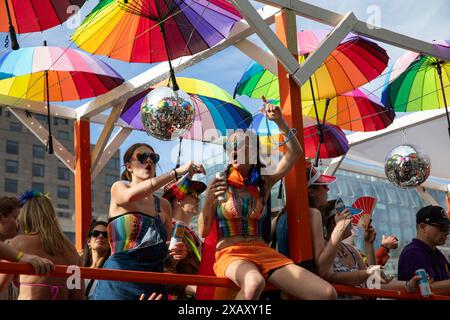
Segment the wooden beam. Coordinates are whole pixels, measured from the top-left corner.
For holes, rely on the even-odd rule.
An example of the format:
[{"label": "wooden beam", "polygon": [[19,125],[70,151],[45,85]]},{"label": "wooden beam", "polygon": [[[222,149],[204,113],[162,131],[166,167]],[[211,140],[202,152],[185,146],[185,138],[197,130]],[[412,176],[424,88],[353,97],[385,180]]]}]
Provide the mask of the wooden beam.
[{"label": "wooden beam", "polygon": [[83,248],[88,235],[88,231],[92,220],[91,195],[90,157],[90,124],[88,119],[79,119],[74,124],[74,135],[75,139],[74,144],[74,149],[76,154],[75,187],[75,243],[77,250],[81,251]]},{"label": "wooden beam", "polygon": [[[306,162],[303,155],[296,163],[293,169],[285,176],[286,200],[286,207],[288,215],[288,226],[289,251],[290,257],[296,263],[303,261],[305,262],[313,260],[311,227],[309,213],[308,194],[306,184]],[[297,136],[304,151],[303,120],[301,102],[301,93],[300,86],[294,81],[292,77],[278,77],[280,94],[280,105],[284,115],[290,127],[297,129]],[[281,13],[277,14],[275,20],[277,40],[286,45],[288,52],[298,62],[297,31],[295,14],[289,10],[283,10]],[[287,73],[283,65],[278,62],[278,74]]]},{"label": "wooden beam", "polygon": [[100,157],[96,166],[91,175],[92,182],[100,172],[125,140],[129,136],[133,129],[127,128],[120,128],[118,132],[113,136],[104,149]]},{"label": "wooden beam", "polygon": [[422,186],[417,186],[415,189],[419,195],[424,201],[427,205],[439,206],[438,202],[432,197],[432,195],[427,192],[426,188],[421,185]]},{"label": "wooden beam", "polygon": [[[24,99],[17,99],[17,98],[0,94],[0,106],[10,107],[12,109],[23,110],[44,115],[47,115],[47,104],[43,102],[36,101]],[[76,111],[72,108],[64,106],[54,104],[50,104],[50,110],[51,116],[56,116],[61,118],[72,119],[76,119]]]},{"label": "wooden beam", "polygon": [[257,62],[261,65],[266,69],[275,75],[279,74],[278,73],[277,60],[270,52],[263,49],[253,42],[249,40],[245,39],[235,44],[235,47],[240,50],[249,57]]},{"label": "wooden beam", "polygon": [[103,154],[104,148],[108,141],[114,128],[114,126],[120,115],[126,103],[122,103],[112,108],[112,110],[105,124],[98,140],[92,153],[91,158],[91,173],[94,171],[100,158],[102,152]]},{"label": "wooden beam", "polygon": [[[39,141],[45,145],[47,144],[48,135],[48,131],[45,126],[33,117],[27,117],[26,111],[7,107],[7,110],[11,112]],[[75,171],[75,159],[73,155],[53,136],[54,153],[57,158],[69,169],[74,173]]]},{"label": "wooden beam", "polygon": [[329,165],[324,172],[325,175],[329,175],[334,176],[335,173],[339,168],[341,164],[345,157],[345,155],[335,158],[332,159]]},{"label": "wooden beam", "polygon": [[[450,60],[450,49],[404,35],[390,30],[369,24],[364,21],[358,20],[356,24],[353,28],[353,32],[365,36],[374,40],[380,41],[403,49],[436,57],[443,60]],[[343,15],[334,12],[308,3],[304,1],[296,0],[258,0],[258,2],[273,6],[280,8],[287,8],[293,10],[297,15],[325,24],[335,27],[342,19]]]}]

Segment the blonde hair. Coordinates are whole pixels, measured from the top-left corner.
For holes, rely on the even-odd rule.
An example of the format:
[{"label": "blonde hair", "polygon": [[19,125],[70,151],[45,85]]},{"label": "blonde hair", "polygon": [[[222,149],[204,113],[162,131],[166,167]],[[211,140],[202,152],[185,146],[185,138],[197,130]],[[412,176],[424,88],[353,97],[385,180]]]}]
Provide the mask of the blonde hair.
[{"label": "blonde hair", "polygon": [[57,220],[54,208],[49,198],[43,195],[39,195],[27,200],[23,206],[17,220],[20,227],[25,233],[29,233],[33,232],[37,233],[40,237],[44,251],[51,256],[58,256],[63,255],[68,251],[73,251],[73,246],[64,234]]}]

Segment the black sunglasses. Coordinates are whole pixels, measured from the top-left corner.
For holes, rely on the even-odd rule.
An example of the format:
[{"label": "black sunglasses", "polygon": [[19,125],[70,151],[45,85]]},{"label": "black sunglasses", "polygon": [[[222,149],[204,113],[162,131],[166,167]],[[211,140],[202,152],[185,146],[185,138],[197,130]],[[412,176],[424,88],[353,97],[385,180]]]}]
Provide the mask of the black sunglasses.
[{"label": "black sunglasses", "polygon": [[447,225],[432,224],[428,224],[435,227],[439,229],[440,231],[445,232],[449,231],[449,226]]},{"label": "black sunglasses", "polygon": [[105,230],[104,232],[96,230],[94,230],[90,233],[90,237],[96,237],[96,238],[100,236],[101,234],[104,238],[108,238],[108,234]]},{"label": "black sunglasses", "polygon": [[155,153],[150,153],[144,152],[146,153],[140,153],[136,155],[137,160],[142,164],[145,164],[148,159],[150,158],[154,164],[157,164],[160,158],[159,154]]}]

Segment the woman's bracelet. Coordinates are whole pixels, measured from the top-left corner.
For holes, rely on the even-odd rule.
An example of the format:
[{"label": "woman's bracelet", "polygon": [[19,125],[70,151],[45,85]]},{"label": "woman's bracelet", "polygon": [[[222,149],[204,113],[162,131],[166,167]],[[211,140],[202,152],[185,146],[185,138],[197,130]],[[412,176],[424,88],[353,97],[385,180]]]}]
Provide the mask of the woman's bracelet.
[{"label": "woman's bracelet", "polygon": [[405,286],[406,291],[408,291],[408,287],[409,281],[406,281],[404,286]]},{"label": "woman's bracelet", "polygon": [[20,261],[24,255],[24,252],[23,251],[19,251],[19,252],[15,258],[16,262],[20,262]]},{"label": "woman's bracelet", "polygon": [[285,133],[281,133],[287,138],[282,142],[277,145],[281,146],[288,143],[292,138],[296,136],[297,132],[297,129],[295,128],[293,128],[289,130],[287,134]]}]

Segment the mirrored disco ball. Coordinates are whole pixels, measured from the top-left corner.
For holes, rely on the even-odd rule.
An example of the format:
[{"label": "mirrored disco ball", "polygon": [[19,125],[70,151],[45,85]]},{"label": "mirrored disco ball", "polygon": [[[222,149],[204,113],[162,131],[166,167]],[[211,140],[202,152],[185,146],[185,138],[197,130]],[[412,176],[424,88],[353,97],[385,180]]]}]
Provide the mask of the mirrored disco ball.
[{"label": "mirrored disco ball", "polygon": [[430,175],[431,164],[429,156],[423,151],[416,146],[410,145],[400,145],[392,150],[385,158],[385,173],[389,181],[400,188],[409,188],[418,186],[424,182]]},{"label": "mirrored disco ball", "polygon": [[141,116],[143,125],[147,133],[158,139],[167,141],[176,139],[186,133],[192,127],[195,114],[193,104],[188,94],[181,90],[175,91],[169,87],[163,87],[152,90],[144,99],[141,106]]}]

